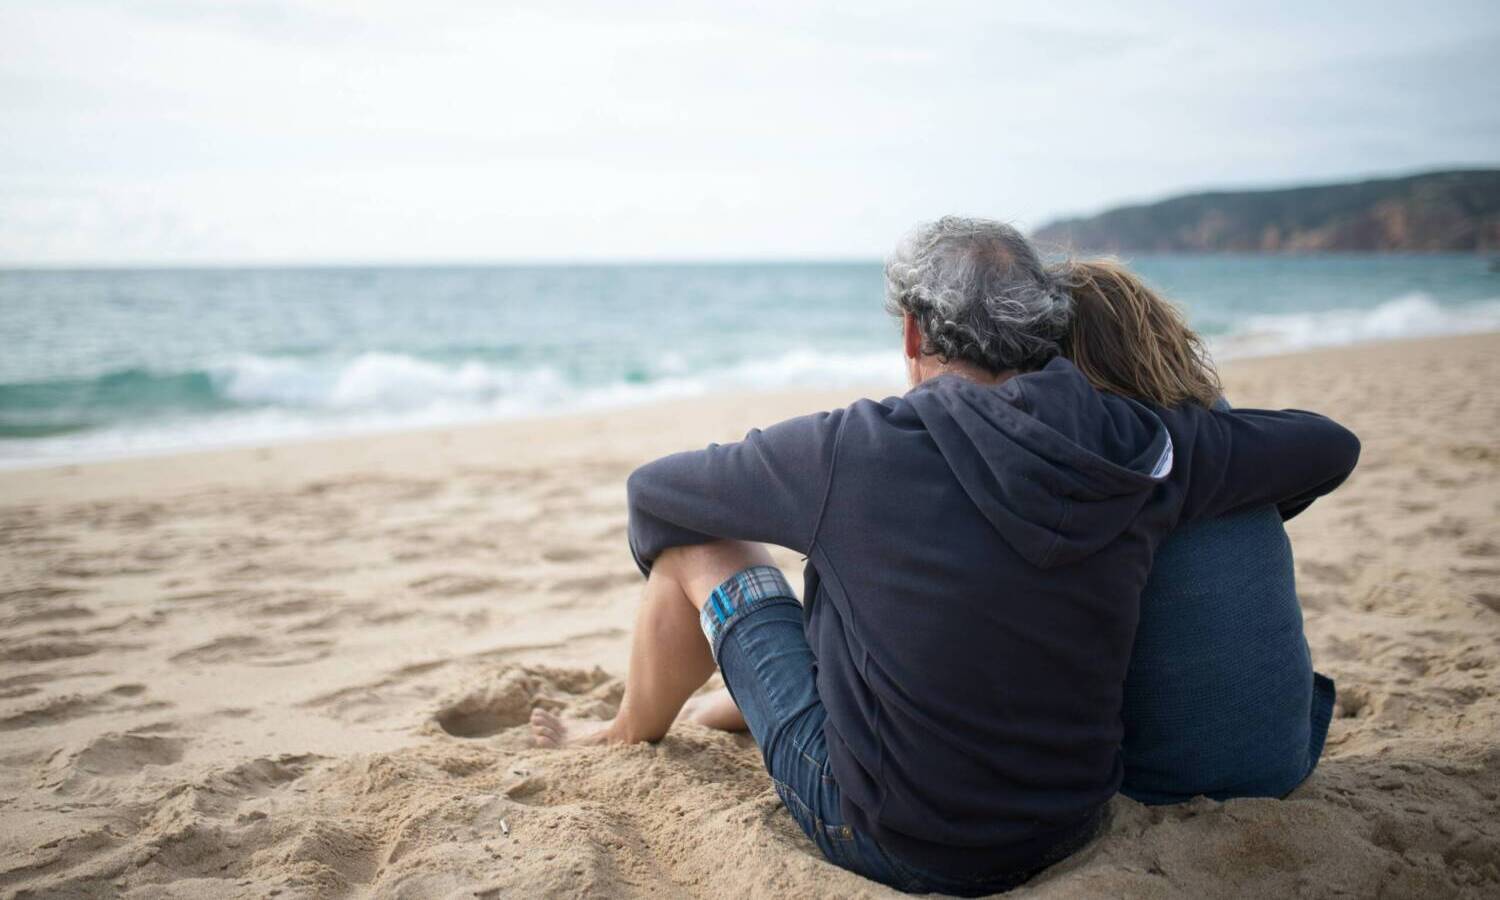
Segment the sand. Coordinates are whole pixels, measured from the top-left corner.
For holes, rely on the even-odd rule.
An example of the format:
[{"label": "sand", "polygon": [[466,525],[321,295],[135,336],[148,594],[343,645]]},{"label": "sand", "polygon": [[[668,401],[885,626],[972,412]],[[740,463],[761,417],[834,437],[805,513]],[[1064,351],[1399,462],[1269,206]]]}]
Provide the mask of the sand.
[{"label": "sand", "polygon": [[[0,487],[0,896],[883,896],[891,893],[825,863],[780,808],[749,739],[683,725],[657,746],[549,751],[530,748],[524,720],[533,704],[603,718],[619,703],[630,621],[640,584],[624,543],[624,478],[634,465],[665,452],[738,437],[747,427],[848,401],[851,392],[704,398],[585,416],[3,473]],[[1241,406],[1308,407],[1337,416],[1364,438],[1364,460],[1349,484],[1290,525],[1315,664],[1338,680],[1341,699],[1322,765],[1290,798],[1149,808],[1117,797],[1105,836],[1014,894],[1019,897],[1500,896],[1500,334],[1235,362],[1225,368],[1231,399]]]}]

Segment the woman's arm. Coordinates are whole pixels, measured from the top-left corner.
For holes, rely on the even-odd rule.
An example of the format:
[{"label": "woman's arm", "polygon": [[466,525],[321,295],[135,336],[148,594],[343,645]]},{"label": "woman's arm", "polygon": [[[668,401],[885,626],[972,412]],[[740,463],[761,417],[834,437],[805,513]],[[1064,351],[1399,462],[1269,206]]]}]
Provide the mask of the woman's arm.
[{"label": "woman's arm", "polygon": [[1213,517],[1271,503],[1277,506],[1284,520],[1301,512],[1317,498],[1337,488],[1355,468],[1360,452],[1360,441],[1352,432],[1330,419],[1314,413],[1297,410],[1241,410],[1208,412],[1200,417],[1191,464],[1191,477],[1181,515],[1182,521]]}]

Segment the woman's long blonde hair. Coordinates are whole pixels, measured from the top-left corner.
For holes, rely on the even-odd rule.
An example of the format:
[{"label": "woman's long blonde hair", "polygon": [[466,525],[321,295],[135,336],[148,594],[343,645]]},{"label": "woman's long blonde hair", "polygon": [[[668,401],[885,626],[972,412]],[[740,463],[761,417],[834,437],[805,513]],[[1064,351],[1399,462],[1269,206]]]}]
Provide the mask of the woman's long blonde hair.
[{"label": "woman's long blonde hair", "polygon": [[1200,336],[1189,327],[1179,309],[1157,294],[1115,259],[1103,258],[1067,261],[1053,268],[1053,275],[1072,297],[1074,308],[1071,327],[1062,344],[1062,354],[1071,360],[1097,389],[1174,408],[1189,401],[1210,408],[1223,394],[1219,379]]}]

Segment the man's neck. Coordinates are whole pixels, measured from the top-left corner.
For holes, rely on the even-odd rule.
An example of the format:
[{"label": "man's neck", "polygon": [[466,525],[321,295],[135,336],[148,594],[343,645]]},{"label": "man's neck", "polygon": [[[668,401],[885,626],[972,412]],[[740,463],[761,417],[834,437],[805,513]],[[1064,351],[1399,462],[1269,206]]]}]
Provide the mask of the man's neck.
[{"label": "man's neck", "polygon": [[917,362],[918,385],[941,375],[951,374],[982,385],[993,386],[1002,384],[1019,373],[1013,370],[998,373],[994,373],[972,363],[960,360],[944,362],[933,357],[925,357]]}]

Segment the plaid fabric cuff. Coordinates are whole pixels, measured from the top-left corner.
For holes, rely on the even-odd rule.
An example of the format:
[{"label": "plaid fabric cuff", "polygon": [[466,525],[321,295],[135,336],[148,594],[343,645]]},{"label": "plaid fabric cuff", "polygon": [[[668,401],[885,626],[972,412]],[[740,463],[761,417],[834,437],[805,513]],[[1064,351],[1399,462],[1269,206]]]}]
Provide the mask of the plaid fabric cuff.
[{"label": "plaid fabric cuff", "polygon": [[700,612],[700,625],[710,644],[714,659],[718,660],[720,644],[730,625],[755,608],[774,602],[797,602],[795,594],[781,570],[772,566],[753,566],[740,571],[723,582],[711,592]]}]

